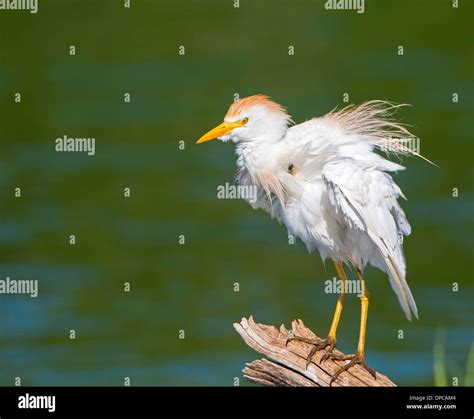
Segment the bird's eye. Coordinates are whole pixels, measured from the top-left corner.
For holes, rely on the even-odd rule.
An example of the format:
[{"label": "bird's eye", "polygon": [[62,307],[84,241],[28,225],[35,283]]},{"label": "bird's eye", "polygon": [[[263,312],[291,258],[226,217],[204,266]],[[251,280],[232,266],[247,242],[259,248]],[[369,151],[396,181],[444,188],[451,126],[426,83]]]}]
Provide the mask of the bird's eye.
[{"label": "bird's eye", "polygon": [[246,124],[249,120],[250,119],[246,117],[242,119],[241,122],[242,124]]}]

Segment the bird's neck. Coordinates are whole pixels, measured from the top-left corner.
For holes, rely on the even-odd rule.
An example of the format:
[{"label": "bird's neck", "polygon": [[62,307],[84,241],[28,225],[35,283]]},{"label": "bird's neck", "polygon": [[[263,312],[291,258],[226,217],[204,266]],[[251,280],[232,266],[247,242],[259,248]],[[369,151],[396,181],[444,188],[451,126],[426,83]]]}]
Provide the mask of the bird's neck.
[{"label": "bird's neck", "polygon": [[252,175],[261,170],[264,169],[265,163],[267,161],[266,157],[268,157],[267,153],[274,147],[277,140],[267,139],[263,139],[256,141],[250,141],[240,142],[236,144],[237,164],[239,171],[246,170]]},{"label": "bird's neck", "polygon": [[278,177],[276,167],[278,163],[278,157],[281,151],[281,141],[270,141],[260,140],[257,142],[249,142],[237,144],[236,148],[238,172],[237,173],[237,180],[240,185],[255,186],[264,192],[272,209],[274,198],[283,204],[285,200],[284,189]]}]

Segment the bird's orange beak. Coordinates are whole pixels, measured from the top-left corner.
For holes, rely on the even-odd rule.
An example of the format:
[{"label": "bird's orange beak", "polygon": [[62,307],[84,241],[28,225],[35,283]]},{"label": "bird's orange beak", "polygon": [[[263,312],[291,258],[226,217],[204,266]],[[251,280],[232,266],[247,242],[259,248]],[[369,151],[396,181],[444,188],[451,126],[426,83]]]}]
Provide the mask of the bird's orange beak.
[{"label": "bird's orange beak", "polygon": [[219,125],[206,133],[198,140],[197,140],[196,144],[200,144],[211,140],[225,135],[229,133],[235,129],[244,125],[240,120],[235,122],[224,122]]}]

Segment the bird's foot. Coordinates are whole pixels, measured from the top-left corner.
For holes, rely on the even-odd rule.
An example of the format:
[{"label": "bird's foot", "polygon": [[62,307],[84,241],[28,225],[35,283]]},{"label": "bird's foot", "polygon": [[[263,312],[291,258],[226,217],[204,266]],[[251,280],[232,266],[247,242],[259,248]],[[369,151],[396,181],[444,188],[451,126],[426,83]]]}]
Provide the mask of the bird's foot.
[{"label": "bird's foot", "polygon": [[332,354],[337,342],[336,338],[329,336],[325,339],[311,339],[298,336],[292,336],[287,338],[286,345],[290,342],[294,340],[304,342],[313,345],[306,359],[306,370],[310,364],[315,353],[320,350],[324,349],[327,347],[329,347],[326,354],[320,360],[321,363],[326,356]]},{"label": "bird's foot", "polygon": [[355,365],[358,364],[362,366],[365,369],[376,379],[376,372],[368,366],[364,353],[359,353],[348,355],[340,355],[332,353],[329,353],[324,355],[321,361],[328,359],[343,361],[348,360],[349,362],[339,368],[333,375],[330,381],[329,386],[336,380],[341,373],[348,370]]}]

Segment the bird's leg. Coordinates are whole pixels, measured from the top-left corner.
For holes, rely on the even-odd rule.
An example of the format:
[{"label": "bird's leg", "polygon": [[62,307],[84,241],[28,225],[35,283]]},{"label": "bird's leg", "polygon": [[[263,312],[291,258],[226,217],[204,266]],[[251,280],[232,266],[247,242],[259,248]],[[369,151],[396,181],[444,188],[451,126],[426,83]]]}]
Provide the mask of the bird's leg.
[{"label": "bird's leg", "polygon": [[376,379],[376,374],[374,370],[368,367],[368,364],[365,358],[365,344],[366,328],[369,303],[369,294],[366,288],[364,279],[361,272],[358,269],[358,274],[362,287],[361,308],[360,331],[356,354],[348,355],[343,355],[329,354],[325,359],[345,360],[349,360],[349,362],[337,370],[330,380],[330,386],[344,370],[345,371],[357,364],[361,365],[363,367]]},{"label": "bird's leg", "polygon": [[305,342],[311,344],[313,346],[308,354],[306,361],[306,368],[308,368],[313,356],[316,352],[325,348],[329,347],[325,355],[323,355],[320,361],[321,362],[328,357],[328,355],[332,353],[337,343],[336,334],[345,298],[345,285],[347,278],[343,266],[340,262],[334,262],[338,275],[343,284],[342,290],[338,300],[336,306],[329,332],[327,338],[318,340],[295,336],[287,339],[286,344],[291,341],[294,340]]},{"label": "bird's leg", "polygon": [[335,267],[339,277],[343,285],[342,290],[338,299],[329,332],[326,341],[328,341],[328,345],[329,347],[326,353],[321,357],[320,362],[321,362],[328,358],[330,354],[334,351],[337,341],[336,335],[341,315],[346,294],[345,290],[345,286],[347,279],[342,263],[338,262],[334,262]]}]

